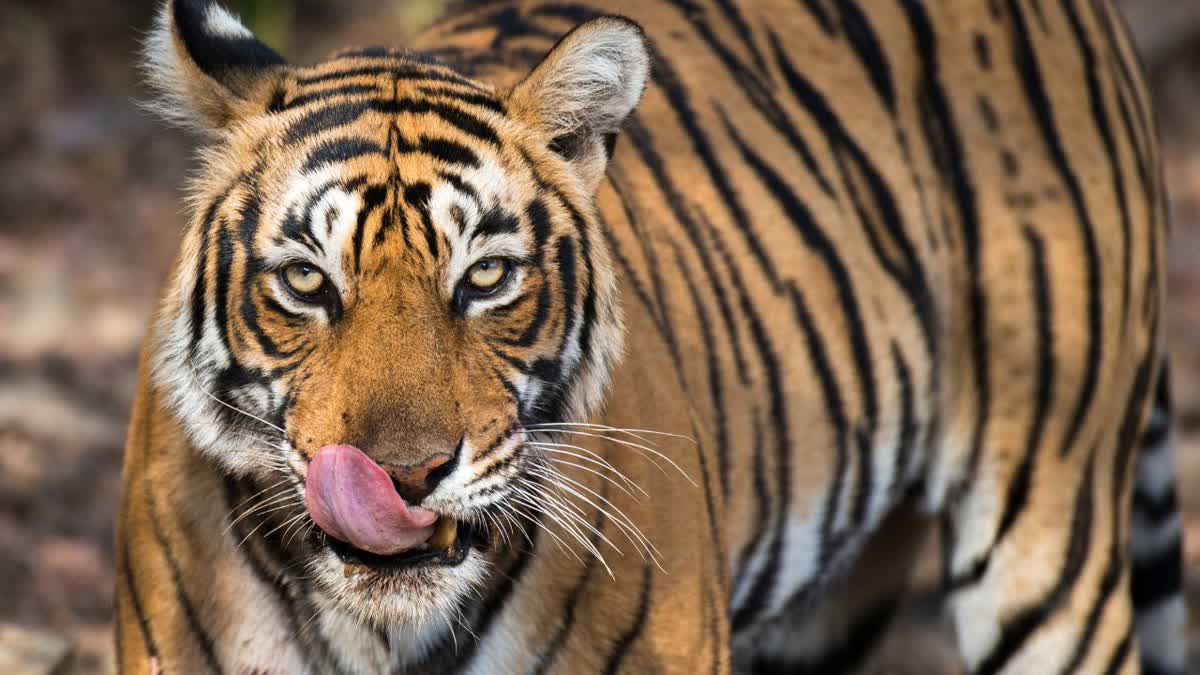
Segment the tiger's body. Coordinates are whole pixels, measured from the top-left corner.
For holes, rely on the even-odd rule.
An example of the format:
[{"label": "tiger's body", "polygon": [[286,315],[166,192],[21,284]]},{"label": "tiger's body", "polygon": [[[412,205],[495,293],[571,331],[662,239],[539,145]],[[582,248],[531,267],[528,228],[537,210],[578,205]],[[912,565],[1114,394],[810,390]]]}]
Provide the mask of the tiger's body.
[{"label": "tiger's body", "polygon": [[[1166,223],[1153,119],[1131,45],[1113,8],[1101,2],[727,2],[485,3],[462,8],[427,31],[410,52],[352,51],[307,68],[291,68],[219,9],[179,0],[167,7],[150,49],[152,77],[171,99],[168,115],[217,130],[193,199],[194,217],[147,346],[128,448],[119,538],[118,637],[122,672],[628,672],[842,672],[858,664],[887,624],[930,518],[942,519],[946,587],[964,663],[974,673],[1182,673],[1183,620],[1161,324]],[[442,448],[453,468],[416,503],[492,533],[457,566],[381,571],[332,552],[304,509],[305,471],[323,445],[353,442],[389,471]],[[464,303],[455,279],[477,238],[516,261],[504,290]],[[326,290],[318,302],[282,288],[296,241]]]}]

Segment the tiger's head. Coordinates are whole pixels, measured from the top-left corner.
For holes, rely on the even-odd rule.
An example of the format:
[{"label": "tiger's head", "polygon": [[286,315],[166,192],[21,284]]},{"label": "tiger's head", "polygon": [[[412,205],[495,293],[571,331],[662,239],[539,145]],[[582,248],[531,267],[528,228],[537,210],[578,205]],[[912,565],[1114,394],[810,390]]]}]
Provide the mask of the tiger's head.
[{"label": "tiger's head", "polygon": [[328,601],[374,625],[442,622],[482,580],[498,545],[491,528],[507,500],[519,499],[532,462],[526,434],[542,424],[581,419],[599,407],[622,346],[622,322],[606,240],[592,205],[619,127],[639,101],[648,77],[649,59],[641,29],[626,19],[605,16],[569,32],[525,78],[503,91],[473,80],[426,54],[379,49],[344,52],[310,67],[291,66],[221,7],[202,0],[168,1],[147,44],[146,65],[159,112],[208,136],[190,196],[191,220],[155,326],[151,345],[153,381],[194,446],[227,476],[284,491],[274,517],[303,531],[303,563]]}]

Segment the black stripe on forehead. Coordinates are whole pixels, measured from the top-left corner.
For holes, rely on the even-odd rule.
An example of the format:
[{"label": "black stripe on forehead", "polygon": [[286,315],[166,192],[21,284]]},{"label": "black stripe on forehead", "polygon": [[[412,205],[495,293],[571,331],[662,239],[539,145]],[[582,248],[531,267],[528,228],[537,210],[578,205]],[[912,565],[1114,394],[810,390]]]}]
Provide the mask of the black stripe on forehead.
[{"label": "black stripe on forehead", "polygon": [[476,190],[459,176],[455,174],[447,172],[439,172],[438,176],[451,185],[459,192],[465,195],[478,205],[482,205],[481,199]]},{"label": "black stripe on forehead", "polygon": [[483,236],[490,236],[515,233],[519,231],[519,221],[516,215],[498,206],[483,214],[470,236],[469,241],[473,242],[476,238]]},{"label": "black stripe on forehead", "polygon": [[401,80],[425,80],[451,83],[472,88],[478,91],[484,91],[480,85],[444,66],[409,63],[395,61],[388,63],[354,67],[297,78],[296,85],[304,87],[351,78],[388,76]]},{"label": "black stripe on forehead", "polygon": [[380,87],[374,84],[352,84],[322,89],[316,91],[300,94],[283,102],[276,110],[282,112],[307,105],[315,102],[342,96],[376,94],[380,94]]},{"label": "black stripe on forehead", "polygon": [[335,103],[307,113],[289,126],[283,140],[284,144],[294,144],[310,136],[354,123],[366,113],[373,112],[390,115],[409,114],[432,114],[466,134],[479,140],[498,147],[500,142],[495,130],[484,120],[461,108],[451,104],[407,98],[395,99],[374,99]]},{"label": "black stripe on forehead", "polygon": [[339,162],[346,162],[359,157],[370,155],[386,156],[384,147],[368,139],[357,137],[349,137],[324,140],[309,152],[301,169],[302,173],[310,173],[327,165]]},{"label": "black stripe on forehead", "polygon": [[[340,189],[347,192],[354,192],[367,182],[364,176],[356,176],[352,178],[332,180],[322,184],[311,192],[301,208],[289,208],[280,226],[281,237],[300,243],[315,253],[324,254],[323,237],[312,229],[313,212],[317,204],[333,189]],[[282,243],[282,239],[278,236],[275,243]],[[329,232],[325,232],[324,237],[329,236]]]}]

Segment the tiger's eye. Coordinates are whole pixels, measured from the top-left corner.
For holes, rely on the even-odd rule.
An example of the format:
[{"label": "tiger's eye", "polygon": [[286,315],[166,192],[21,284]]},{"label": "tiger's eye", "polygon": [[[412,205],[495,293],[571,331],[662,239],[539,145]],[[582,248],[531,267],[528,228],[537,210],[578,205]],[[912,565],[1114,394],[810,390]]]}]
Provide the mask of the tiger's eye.
[{"label": "tiger's eye", "polygon": [[467,280],[472,287],[480,291],[492,291],[505,277],[508,270],[508,262],[498,259],[485,259],[473,264],[468,273]]},{"label": "tiger's eye", "polygon": [[325,276],[315,268],[308,264],[298,263],[287,266],[284,270],[283,275],[286,282],[292,290],[301,295],[312,295],[319,291],[325,283]]}]

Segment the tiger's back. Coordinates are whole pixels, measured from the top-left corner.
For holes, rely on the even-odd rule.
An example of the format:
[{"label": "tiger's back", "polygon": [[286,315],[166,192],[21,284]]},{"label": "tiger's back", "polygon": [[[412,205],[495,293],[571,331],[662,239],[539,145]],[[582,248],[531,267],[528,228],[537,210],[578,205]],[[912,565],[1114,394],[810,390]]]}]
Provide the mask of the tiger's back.
[{"label": "tiger's back", "polygon": [[[487,584],[482,608],[463,613],[466,654],[429,661],[382,660],[407,667],[486,672],[672,671],[839,672],[860,665],[899,601],[928,521],[942,519],[946,587],[964,660],[973,672],[1137,672],[1137,633],[1144,669],[1183,670],[1179,583],[1145,584],[1131,570],[1179,570],[1177,524],[1129,517],[1133,493],[1160,500],[1174,488],[1133,473],[1135,464],[1171,461],[1161,426],[1142,434],[1153,407],[1166,410],[1161,334],[1165,216],[1153,120],[1134,54],[1114,8],[1102,3],[929,3],[901,0],[893,3],[484,3],[464,7],[427,31],[414,46],[502,92],[519,81],[572,26],[616,12],[642,25],[653,74],[638,108],[622,125],[594,199],[599,238],[583,238],[585,290],[597,284],[596,269],[612,268],[620,291],[614,309],[582,299],[579,353],[617,354],[620,338],[592,326],[623,316],[626,348],[608,383],[577,395],[607,402],[592,417],[551,419],[559,450],[580,452],[586,430],[624,429],[645,452],[663,452],[695,485],[620,448],[600,450],[600,459],[646,491],[648,499],[610,488],[596,475],[567,472],[585,528],[560,509],[529,551],[501,561],[504,582]],[[286,99],[335,107],[390,76],[330,63],[288,84]],[[573,536],[592,543],[647,538],[646,556],[564,556]],[[1134,567],[1127,559],[1132,526],[1167,532],[1133,545]],[[653,430],[692,436],[696,445],[650,436]],[[405,643],[384,637],[384,653]]]}]

